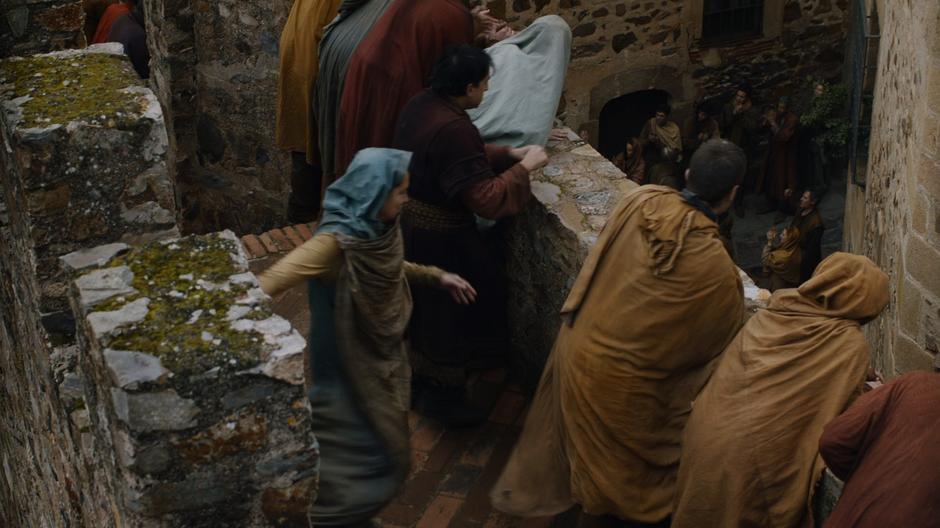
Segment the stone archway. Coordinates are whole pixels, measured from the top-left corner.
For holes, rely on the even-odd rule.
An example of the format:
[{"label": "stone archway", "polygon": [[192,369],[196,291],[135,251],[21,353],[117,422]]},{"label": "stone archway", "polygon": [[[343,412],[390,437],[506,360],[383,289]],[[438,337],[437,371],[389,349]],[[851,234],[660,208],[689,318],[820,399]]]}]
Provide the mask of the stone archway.
[{"label": "stone archway", "polygon": [[610,100],[604,106],[598,118],[598,130],[596,148],[604,157],[611,158],[623,149],[626,140],[630,137],[637,137],[645,124],[655,113],[660,106],[671,104],[672,95],[668,91],[657,89],[650,89],[632,92]]},{"label": "stone archway", "polygon": [[681,121],[691,110],[691,102],[695,95],[685,88],[682,71],[673,67],[661,65],[621,71],[600,80],[590,92],[589,120],[581,124],[578,129],[589,135],[590,143],[599,148],[599,119],[604,107],[611,101],[627,94],[649,90],[661,90],[669,93],[671,97],[670,103],[673,107],[673,118]]}]

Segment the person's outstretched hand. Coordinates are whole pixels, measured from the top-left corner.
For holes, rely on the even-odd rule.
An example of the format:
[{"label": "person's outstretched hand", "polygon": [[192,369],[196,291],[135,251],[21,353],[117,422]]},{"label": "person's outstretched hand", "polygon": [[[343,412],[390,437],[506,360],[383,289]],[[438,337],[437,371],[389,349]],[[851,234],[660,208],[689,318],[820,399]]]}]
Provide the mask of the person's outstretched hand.
[{"label": "person's outstretched hand", "polygon": [[464,279],[457,274],[449,273],[445,273],[441,276],[440,283],[441,288],[447,290],[451,295],[455,302],[464,305],[468,305],[476,301],[477,293],[473,287]]},{"label": "person's outstretched hand", "polygon": [[564,141],[568,140],[568,133],[565,129],[557,128],[553,128],[550,132],[548,140],[553,141]]},{"label": "person's outstretched hand", "polygon": [[529,145],[513,149],[509,152],[518,159],[525,169],[531,172],[545,166],[548,160],[548,155],[543,146],[535,145]]}]

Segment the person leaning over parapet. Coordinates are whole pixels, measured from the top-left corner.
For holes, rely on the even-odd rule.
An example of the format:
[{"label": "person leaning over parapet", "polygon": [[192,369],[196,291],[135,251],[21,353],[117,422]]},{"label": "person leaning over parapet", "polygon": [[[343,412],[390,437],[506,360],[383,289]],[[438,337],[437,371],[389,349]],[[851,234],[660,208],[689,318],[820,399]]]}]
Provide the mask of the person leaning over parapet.
[{"label": "person leaning over parapet", "polygon": [[845,412],[827,425],[819,441],[819,451],[830,470],[846,482],[836,507],[824,525],[828,528],[940,527],[940,402],[940,361],[933,373],[920,371],[905,374],[862,396]]},{"label": "person leaning over parapet", "polygon": [[580,503],[584,522],[666,523],[671,513],[682,431],[694,398],[708,379],[715,361],[742,324],[744,304],[739,273],[719,238],[716,216],[730,208],[746,163],[742,150],[726,140],[704,142],[692,158],[685,192],[658,185],[641,186],[625,196],[612,214],[582,268],[562,311],[563,321],[519,441],[490,495],[496,509],[520,516],[554,515]]},{"label": "person leaning over parapet", "polygon": [[415,408],[423,414],[455,426],[485,421],[488,411],[470,406],[464,395],[470,369],[496,368],[505,362],[509,344],[503,264],[476,226],[474,214],[493,221],[518,214],[531,198],[529,173],[545,165],[548,157],[543,147],[536,145],[515,148],[486,144],[466,111],[479,105],[486,92],[492,61],[484,51],[466,44],[450,49],[437,63],[431,76],[431,87],[413,98],[404,109],[395,135],[394,147],[414,153],[410,168],[413,179],[409,190],[412,200],[403,210],[402,226],[407,257],[417,263],[444,267],[464,275],[479,290],[479,301],[472,307],[455,306],[433,289],[415,288],[415,307],[409,332],[415,392]]},{"label": "person leaning over parapet", "polygon": [[796,289],[779,290],[770,298],[767,308],[753,316],[726,349],[710,380],[695,402],[683,436],[672,528],[721,528],[746,526],[788,528],[813,526],[810,509],[813,490],[825,467],[817,452],[818,439],[826,423],[841,412],[862,387],[869,364],[869,348],[861,327],[879,314],[889,302],[888,276],[866,257],[837,252],[819,264],[812,278]]}]

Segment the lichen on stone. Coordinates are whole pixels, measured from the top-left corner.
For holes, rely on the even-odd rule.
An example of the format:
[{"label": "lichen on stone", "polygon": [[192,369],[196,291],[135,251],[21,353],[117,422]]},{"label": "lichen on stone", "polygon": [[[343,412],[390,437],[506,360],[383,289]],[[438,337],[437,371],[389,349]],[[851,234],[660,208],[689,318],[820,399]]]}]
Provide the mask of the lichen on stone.
[{"label": "lichen on stone", "polygon": [[[243,272],[236,267],[233,257],[237,250],[233,241],[210,235],[188,237],[169,242],[156,242],[113,258],[107,266],[128,266],[134,273],[133,286],[139,292],[134,295],[113,299],[95,307],[95,311],[112,311],[137,298],[150,298],[149,313],[143,321],[117,335],[106,337],[103,345],[113,349],[143,352],[159,357],[166,368],[178,376],[200,374],[216,367],[226,370],[241,370],[257,365],[268,344],[259,332],[234,330],[227,318],[230,307],[247,294],[249,285],[230,283],[229,276]],[[242,318],[265,319],[274,315],[267,307],[258,304]]]},{"label": "lichen on stone", "polygon": [[23,58],[16,57],[0,61],[0,95],[5,99],[30,98],[22,105],[23,115],[19,126],[26,128],[39,128],[76,121],[85,121],[96,125],[120,128],[133,124],[146,106],[146,99],[139,94],[125,93],[124,89],[135,86],[144,86],[125,57],[102,53],[92,53],[67,56],[41,55]]}]

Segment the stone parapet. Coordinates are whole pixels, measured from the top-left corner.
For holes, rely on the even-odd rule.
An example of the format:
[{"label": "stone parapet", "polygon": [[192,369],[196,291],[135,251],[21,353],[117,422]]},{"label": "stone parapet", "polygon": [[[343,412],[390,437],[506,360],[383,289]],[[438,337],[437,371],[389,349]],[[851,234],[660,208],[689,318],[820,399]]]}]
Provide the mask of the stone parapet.
[{"label": "stone parapet", "polygon": [[[547,167],[532,175],[532,190],[536,200],[508,225],[505,234],[507,273],[509,284],[509,322],[512,329],[513,366],[521,375],[525,385],[532,388],[537,384],[545,361],[553,345],[560,323],[559,312],[588,252],[595,242],[609,215],[624,194],[638,186],[589,145],[569,131],[569,140],[549,145],[550,157]],[[770,293],[757,287],[747,274],[739,270],[744,286],[748,315],[766,304]]]},{"label": "stone parapet", "polygon": [[92,526],[106,528],[116,525],[108,499],[111,495],[106,481],[97,477],[94,465],[88,463],[81,449],[82,426],[69,422],[68,413],[86,414],[80,397],[73,398],[65,405],[56,386],[60,384],[69,385],[67,392],[75,396],[74,384],[68,384],[56,370],[56,361],[40,322],[38,301],[39,287],[35,275],[35,261],[25,219],[25,199],[18,185],[4,187],[10,222],[0,223],[0,382],[4,390],[0,402],[0,461],[4,474],[0,481],[0,527],[61,526]]},{"label": "stone parapet", "polygon": [[70,300],[78,320],[81,371],[94,437],[92,453],[112,481],[118,507],[126,526],[307,526],[307,511],[315,493],[318,459],[304,387],[303,338],[287,321],[271,312],[269,299],[260,289],[239,242],[230,232],[154,242],[133,248],[114,243],[66,257],[79,269],[70,289]]},{"label": "stone parapet", "polygon": [[[67,312],[66,279],[56,259],[77,249],[115,241],[134,243],[161,237],[178,235],[175,185],[166,172],[167,139],[161,107],[152,92],[138,79],[119,44],[103,44],[80,50],[72,50],[28,57],[16,57],[0,61],[0,131],[3,137],[3,163],[7,168],[0,176],[0,187],[17,187],[25,195],[25,214],[20,218],[29,224],[30,247],[35,252],[40,291],[40,309],[43,314],[61,314]],[[61,325],[46,325],[67,332],[71,318],[60,316]]]}]

